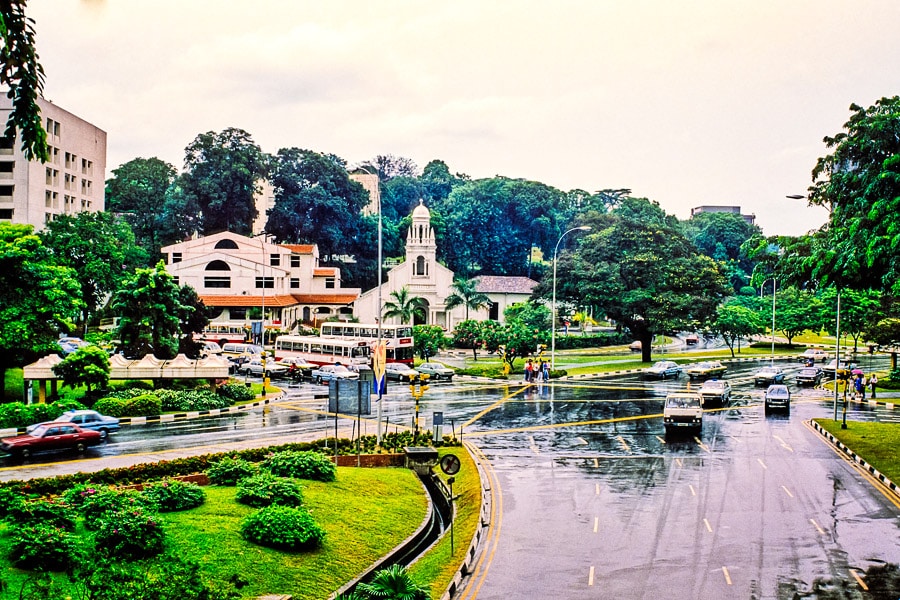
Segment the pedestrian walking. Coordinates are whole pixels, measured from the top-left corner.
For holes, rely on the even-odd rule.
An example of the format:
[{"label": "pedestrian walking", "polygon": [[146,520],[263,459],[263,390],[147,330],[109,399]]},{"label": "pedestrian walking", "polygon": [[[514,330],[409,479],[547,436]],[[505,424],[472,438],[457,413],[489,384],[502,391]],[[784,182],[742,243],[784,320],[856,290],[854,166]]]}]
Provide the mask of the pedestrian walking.
[{"label": "pedestrian walking", "polygon": [[871,395],[872,399],[876,399],[876,386],[878,382],[877,376],[874,372],[869,379],[869,384],[871,387]]},{"label": "pedestrian walking", "polygon": [[525,382],[531,382],[533,373],[533,364],[531,359],[527,359],[524,369],[524,378]]},{"label": "pedestrian walking", "polygon": [[543,370],[544,380],[545,382],[549,382],[550,376],[550,367],[549,362],[544,362],[543,365]]},{"label": "pedestrian walking", "polygon": [[544,362],[542,359],[537,366],[536,373],[536,379],[538,383],[543,382],[544,378]]},{"label": "pedestrian walking", "polygon": [[863,387],[862,376],[861,374],[858,374],[854,381],[855,398],[858,402],[862,398],[865,388]]}]

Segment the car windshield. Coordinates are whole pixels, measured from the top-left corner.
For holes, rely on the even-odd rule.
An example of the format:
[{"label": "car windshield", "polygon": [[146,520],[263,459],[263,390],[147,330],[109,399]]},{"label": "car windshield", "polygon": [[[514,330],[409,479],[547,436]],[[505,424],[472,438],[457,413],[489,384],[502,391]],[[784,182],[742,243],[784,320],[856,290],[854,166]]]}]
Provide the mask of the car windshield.
[{"label": "car windshield", "polygon": [[768,395],[771,397],[787,397],[789,394],[787,388],[783,386],[774,386],[768,389]]},{"label": "car windshield", "polygon": [[818,373],[818,370],[814,368],[805,368],[800,371],[801,376],[802,375],[814,375]]},{"label": "car windshield", "polygon": [[775,367],[762,367],[764,368],[760,369],[760,373],[778,373],[779,369]]},{"label": "car windshield", "polygon": [[724,386],[724,382],[722,381],[716,380],[712,380],[704,383],[705,384],[701,387],[710,388],[723,388]]},{"label": "car windshield", "polygon": [[39,425],[31,431],[31,435],[35,437],[39,437],[43,436],[46,432],[48,428],[46,425]]},{"label": "car windshield", "polygon": [[665,405],[670,408],[695,408],[700,407],[700,399],[695,397],[668,397]]}]

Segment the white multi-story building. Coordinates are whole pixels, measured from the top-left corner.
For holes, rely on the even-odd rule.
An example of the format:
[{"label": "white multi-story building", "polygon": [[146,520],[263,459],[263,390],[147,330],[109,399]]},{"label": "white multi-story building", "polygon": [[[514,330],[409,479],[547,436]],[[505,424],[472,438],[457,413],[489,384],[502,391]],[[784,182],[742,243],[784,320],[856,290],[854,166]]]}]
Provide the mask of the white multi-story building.
[{"label": "white multi-story building", "polygon": [[264,309],[266,327],[290,331],[300,325],[316,326],[329,317],[350,318],[353,312],[353,305],[360,293],[360,288],[342,288],[340,269],[333,267],[320,267],[317,245],[268,243],[261,237],[245,237],[230,231],[170,245],[161,249],[168,271],[179,284],[193,287],[210,311],[212,324],[246,325],[251,321],[248,314],[251,308]]},{"label": "white multi-story building", "polygon": [[[40,97],[38,102],[47,132],[49,159],[46,163],[26,160],[21,150],[21,140],[0,139],[0,221],[33,225],[38,231],[48,222],[64,214],[72,214],[84,211],[103,211],[105,207],[105,180],[107,137],[106,132]],[[4,128],[11,111],[11,101],[3,95],[0,99],[0,127]]]}]

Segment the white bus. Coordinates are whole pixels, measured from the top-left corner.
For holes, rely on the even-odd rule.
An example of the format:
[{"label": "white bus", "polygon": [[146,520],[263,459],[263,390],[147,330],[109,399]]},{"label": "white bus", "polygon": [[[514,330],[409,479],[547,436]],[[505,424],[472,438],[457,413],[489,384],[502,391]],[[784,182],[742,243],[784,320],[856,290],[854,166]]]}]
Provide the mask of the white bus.
[{"label": "white bus", "polygon": [[218,343],[223,346],[227,343],[241,343],[247,341],[250,336],[250,327],[243,324],[234,323],[230,324],[226,323],[209,323],[201,334],[195,336],[196,341],[213,341]]},{"label": "white bus", "polygon": [[[414,350],[413,327],[408,325],[383,325],[381,335],[386,347],[386,362],[399,362],[412,366],[414,359]],[[373,349],[378,339],[378,325],[346,322],[325,322],[320,325],[320,337],[333,339],[358,340],[368,342]]]},{"label": "white bus", "polygon": [[341,364],[346,366],[357,365],[369,365],[371,352],[368,342],[355,340],[328,339],[314,336],[304,336],[283,335],[276,337],[274,353],[276,361],[294,357],[301,357],[316,365]]}]

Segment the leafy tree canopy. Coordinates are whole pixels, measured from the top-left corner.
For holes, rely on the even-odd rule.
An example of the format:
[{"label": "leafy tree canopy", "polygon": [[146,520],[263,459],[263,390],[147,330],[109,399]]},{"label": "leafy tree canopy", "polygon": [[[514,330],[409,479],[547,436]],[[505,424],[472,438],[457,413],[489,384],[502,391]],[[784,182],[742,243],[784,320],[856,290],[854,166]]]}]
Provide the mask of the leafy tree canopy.
[{"label": "leafy tree canopy", "polygon": [[853,113],[841,133],[823,138],[832,153],[818,160],[812,172],[813,183],[808,196],[811,204],[828,207],[831,212],[828,223],[818,232],[821,242],[816,245],[816,260],[821,265],[820,274],[824,280],[845,287],[866,288],[874,286],[900,294],[900,179],[900,97],[881,98],[867,109],[853,103],[850,108]]},{"label": "leafy tree canopy", "polygon": [[204,236],[226,230],[246,235],[251,234],[253,221],[258,215],[255,203],[255,196],[259,190],[257,182],[267,175],[267,162],[265,156],[248,132],[235,128],[228,128],[219,133],[211,132],[200,134],[186,147],[184,169],[181,185],[185,194],[192,198],[200,210],[200,230]]},{"label": "leafy tree canopy", "polygon": [[89,395],[92,388],[103,389],[108,385],[110,370],[110,364],[109,357],[105,350],[97,346],[92,345],[83,348],[79,348],[64,358],[63,361],[52,367],[53,373],[62,379],[63,385],[74,388],[82,385],[86,385]]},{"label": "leafy tree canopy", "polygon": [[125,220],[131,225],[136,242],[151,255],[157,255],[163,244],[160,234],[159,224],[163,214],[169,188],[175,182],[177,174],[175,167],[157,158],[135,158],[112,171],[112,177],[106,181],[106,207],[109,212],[124,213]]},{"label": "leafy tree canopy", "polygon": [[629,329],[642,344],[642,361],[650,362],[653,336],[674,329],[694,329],[710,320],[726,290],[724,278],[716,261],[699,253],[690,241],[685,238],[676,219],[646,199],[624,198],[611,214],[598,216],[593,231],[581,238],[570,272],[564,275],[570,288],[578,281],[578,294],[589,303],[605,307],[607,315]]},{"label": "leafy tree canopy", "polygon": [[490,307],[491,302],[487,295],[477,291],[477,280],[473,279],[469,280],[455,279],[451,286],[451,293],[445,300],[445,305],[448,311],[460,306],[464,306],[466,313],[466,320],[469,320],[469,311]]},{"label": "leafy tree canopy", "polygon": [[740,339],[761,333],[764,329],[759,314],[753,310],[736,302],[726,302],[718,307],[716,316],[710,326],[711,331],[721,336],[730,350],[732,358],[735,354],[735,345]]}]

